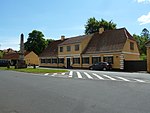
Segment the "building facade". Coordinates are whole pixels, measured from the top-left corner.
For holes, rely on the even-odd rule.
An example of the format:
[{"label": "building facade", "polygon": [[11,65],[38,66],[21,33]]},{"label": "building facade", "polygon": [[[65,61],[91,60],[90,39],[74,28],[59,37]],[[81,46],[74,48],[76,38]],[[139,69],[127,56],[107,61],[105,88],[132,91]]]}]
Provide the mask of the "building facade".
[{"label": "building facade", "polygon": [[[24,59],[27,65],[39,65],[39,59],[38,55],[36,55],[33,51],[29,52],[28,51],[24,52]],[[2,59],[7,60],[9,60],[11,63],[11,65],[15,65],[19,59],[19,53],[15,52],[17,53],[8,53],[4,55]]]},{"label": "building facade", "polygon": [[[140,58],[139,49],[138,51],[137,43],[130,34],[125,28],[121,28],[121,29],[110,30],[104,31],[104,29],[100,29],[99,32],[88,35],[79,36],[75,37],[68,38],[63,41],[56,46],[55,46],[57,49],[57,54],[55,54],[55,63],[58,65],[55,65],[52,63],[41,62],[45,59],[46,61],[47,60],[46,57],[42,56],[44,57],[40,57],[41,61],[40,66],[44,66],[46,63],[46,66],[58,67],[62,67],[71,68],[69,67],[76,68],[87,68],[94,63],[99,62],[107,62],[111,63],[114,69],[124,69],[124,60],[139,60]],[[54,57],[52,54],[50,54],[46,56],[48,57],[51,56],[51,58]],[[48,46],[52,46],[51,44]]]}]

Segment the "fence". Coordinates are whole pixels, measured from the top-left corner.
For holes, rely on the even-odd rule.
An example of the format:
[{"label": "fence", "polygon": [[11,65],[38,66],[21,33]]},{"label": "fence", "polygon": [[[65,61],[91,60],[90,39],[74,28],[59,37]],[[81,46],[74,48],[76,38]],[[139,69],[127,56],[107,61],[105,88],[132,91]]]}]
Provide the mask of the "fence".
[{"label": "fence", "polygon": [[137,61],[124,61],[124,71],[136,72],[139,71],[147,71],[147,61],[139,60]]}]

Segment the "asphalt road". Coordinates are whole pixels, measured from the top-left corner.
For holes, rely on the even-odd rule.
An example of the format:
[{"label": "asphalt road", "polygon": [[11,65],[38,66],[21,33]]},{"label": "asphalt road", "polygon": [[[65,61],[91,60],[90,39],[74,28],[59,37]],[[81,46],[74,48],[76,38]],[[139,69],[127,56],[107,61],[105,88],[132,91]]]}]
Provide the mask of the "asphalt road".
[{"label": "asphalt road", "polygon": [[[92,79],[86,78],[88,79],[79,78],[75,71],[73,69],[73,73],[72,77],[69,77],[70,71],[65,77],[59,76],[50,76],[49,74],[45,75],[41,75],[21,73],[17,72],[7,71],[0,71],[0,113],[150,113],[150,82],[132,82],[121,80],[108,80]],[[146,81],[150,77],[146,74],[143,74],[127,73],[128,76],[125,76],[124,73],[119,73],[119,76],[125,78],[129,76],[134,79],[135,77],[139,76],[138,78]],[[118,73],[104,72],[100,73],[113,77]],[[80,71],[79,72],[83,78],[83,74],[87,75],[84,72]],[[91,75],[90,73],[96,73],[95,71],[91,72],[87,71],[88,74]],[[97,74],[103,77],[98,71]],[[77,78],[73,77],[77,75]],[[90,77],[94,78],[93,76]]]}]

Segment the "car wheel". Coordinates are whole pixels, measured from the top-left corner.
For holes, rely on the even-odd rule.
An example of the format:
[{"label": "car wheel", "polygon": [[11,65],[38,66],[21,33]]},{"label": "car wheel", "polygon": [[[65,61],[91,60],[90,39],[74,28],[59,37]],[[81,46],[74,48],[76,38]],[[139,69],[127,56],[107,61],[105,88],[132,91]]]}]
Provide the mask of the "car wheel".
[{"label": "car wheel", "polygon": [[104,71],[108,70],[104,67],[103,70]]}]

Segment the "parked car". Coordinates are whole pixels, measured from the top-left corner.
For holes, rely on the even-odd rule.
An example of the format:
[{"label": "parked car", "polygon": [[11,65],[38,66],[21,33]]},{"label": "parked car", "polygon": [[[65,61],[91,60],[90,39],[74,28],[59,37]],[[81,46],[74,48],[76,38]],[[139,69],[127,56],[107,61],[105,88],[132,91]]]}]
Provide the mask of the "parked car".
[{"label": "parked car", "polygon": [[4,60],[0,59],[0,67],[4,67],[9,66],[7,65],[11,63],[7,60]]},{"label": "parked car", "polygon": [[99,62],[97,63],[96,63],[90,66],[89,69],[92,70],[105,70],[103,71],[107,70],[111,70],[112,69],[112,65],[110,63],[106,62]]}]

